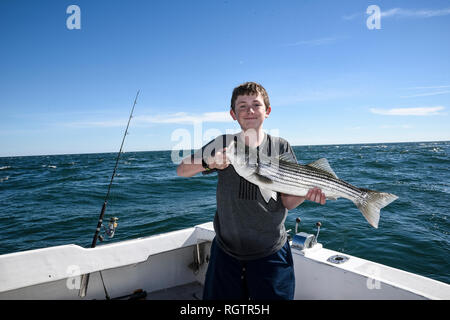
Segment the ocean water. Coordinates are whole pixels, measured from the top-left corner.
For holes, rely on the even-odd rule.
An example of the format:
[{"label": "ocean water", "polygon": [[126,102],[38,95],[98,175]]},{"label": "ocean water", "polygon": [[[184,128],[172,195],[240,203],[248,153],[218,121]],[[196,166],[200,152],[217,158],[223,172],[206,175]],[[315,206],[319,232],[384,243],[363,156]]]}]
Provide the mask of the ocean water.
[{"label": "ocean water", "polygon": [[[301,217],[300,231],[315,233],[315,222],[322,222],[319,238],[324,247],[450,283],[450,156],[450,142],[419,142],[409,143],[309,146],[295,146],[294,150],[300,163],[305,164],[326,156],[338,177],[356,186],[393,193],[400,198],[382,210],[378,229],[371,228],[353,203],[345,199],[327,202],[324,207],[308,201],[288,213],[286,228],[294,230],[296,217]],[[0,254],[74,243],[84,247],[90,247],[116,158],[116,153],[10,157],[0,158]],[[186,178],[176,177],[176,166],[171,159],[171,151],[127,152],[122,155],[113,184],[104,220],[114,216],[119,218],[119,224],[114,237],[103,242],[108,243],[153,235],[189,227],[213,220],[215,209],[216,174]]]}]

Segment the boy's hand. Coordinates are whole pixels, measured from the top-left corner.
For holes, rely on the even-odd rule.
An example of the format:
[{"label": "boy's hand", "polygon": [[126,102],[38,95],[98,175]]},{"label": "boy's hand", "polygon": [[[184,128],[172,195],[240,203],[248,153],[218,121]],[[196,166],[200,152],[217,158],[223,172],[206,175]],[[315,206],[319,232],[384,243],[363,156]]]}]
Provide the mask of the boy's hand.
[{"label": "boy's hand", "polygon": [[320,204],[323,205],[326,203],[326,197],[324,193],[319,188],[315,187],[311,189],[310,189],[305,197],[306,199]]},{"label": "boy's hand", "polygon": [[286,209],[290,210],[295,208],[304,202],[304,200],[309,200],[320,204],[323,205],[326,203],[326,197],[324,193],[322,193],[321,189],[315,187],[311,189],[310,189],[306,195],[304,196],[297,196],[281,193],[281,199],[284,206]]},{"label": "boy's hand", "polygon": [[207,162],[209,168],[211,169],[215,169],[222,170],[226,168],[227,168],[230,163],[226,156],[226,147],[215,153],[214,157],[209,157],[206,162]]}]

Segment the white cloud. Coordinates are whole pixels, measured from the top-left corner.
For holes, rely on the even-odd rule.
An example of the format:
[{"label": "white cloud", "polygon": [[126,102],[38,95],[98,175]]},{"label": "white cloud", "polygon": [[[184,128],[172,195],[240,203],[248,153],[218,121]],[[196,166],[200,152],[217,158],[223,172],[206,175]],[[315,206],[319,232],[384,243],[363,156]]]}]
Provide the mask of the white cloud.
[{"label": "white cloud", "polygon": [[[381,10],[381,17],[385,18],[398,16],[399,17],[424,18],[428,18],[433,17],[449,15],[450,13],[450,8],[440,9],[413,9],[393,8],[385,11]],[[367,17],[364,11],[359,13],[356,13],[348,15],[343,16],[342,19],[347,20],[351,20],[363,17]]]},{"label": "white cloud", "polygon": [[385,11],[381,11],[381,17],[388,17],[399,16],[408,17],[427,18],[431,17],[449,15],[450,13],[450,8],[442,9],[431,10],[427,9],[412,10],[399,8],[395,8]]},{"label": "white cloud", "polygon": [[[132,125],[141,126],[151,124],[187,124],[213,122],[232,122],[233,120],[228,112],[210,112],[199,114],[190,114],[183,112],[169,114],[150,116],[141,115],[139,116],[134,116],[132,120]],[[125,127],[129,119],[123,118],[121,119],[114,119],[102,121],[83,121],[64,123],[65,126],[74,127]]]},{"label": "white cloud", "polygon": [[450,86],[450,85],[440,85],[436,86],[424,86],[410,87],[405,89],[414,90],[431,89],[436,89],[449,88]]},{"label": "white cloud", "polygon": [[229,112],[225,111],[226,112],[210,112],[199,114],[190,114],[183,112],[165,115],[149,116],[139,116],[135,118],[135,121],[142,123],[160,123],[182,124],[204,122],[232,122],[233,120]]},{"label": "white cloud", "polygon": [[401,96],[401,98],[410,98],[415,97],[432,96],[437,95],[446,94],[450,93],[450,90],[446,90],[444,91],[428,92],[424,93],[414,94],[413,95]]},{"label": "white cloud", "polygon": [[385,115],[398,116],[424,116],[439,115],[443,115],[444,114],[440,112],[446,108],[442,106],[437,106],[435,107],[429,107],[407,108],[401,108],[385,109],[381,109],[371,108],[370,111],[375,114]]},{"label": "white cloud", "polygon": [[355,13],[350,15],[346,15],[342,17],[345,20],[352,20],[359,17],[363,16],[366,13],[364,12],[365,13],[359,12],[357,13]]},{"label": "white cloud", "polygon": [[[435,85],[433,86],[419,86],[415,87],[405,88],[403,89],[409,90],[411,93],[407,95],[399,96],[402,98],[410,98],[419,97],[432,96],[446,94],[450,93],[450,90],[447,89],[450,88],[450,85]],[[446,89],[448,90],[443,90]]]}]

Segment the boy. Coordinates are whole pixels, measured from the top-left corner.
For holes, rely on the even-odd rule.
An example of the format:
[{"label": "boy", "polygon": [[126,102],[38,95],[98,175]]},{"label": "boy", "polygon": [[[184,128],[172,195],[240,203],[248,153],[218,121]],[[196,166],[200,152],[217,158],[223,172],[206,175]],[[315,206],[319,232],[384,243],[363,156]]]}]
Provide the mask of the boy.
[{"label": "boy", "polygon": [[238,175],[226,157],[226,148],[233,139],[245,146],[245,152],[270,156],[284,154],[283,159],[289,158],[293,162],[297,163],[294,152],[286,140],[266,134],[263,130],[263,122],[269,116],[271,109],[268,94],[261,85],[253,82],[247,82],[233,89],[230,112],[231,117],[240,124],[242,131],[235,135],[223,135],[210,142],[190,157],[185,158],[176,169],[179,176],[190,177],[200,172],[213,170],[218,172],[217,197],[217,209],[214,219],[214,227],[216,235],[212,243],[209,263],[205,281],[203,299],[208,300],[236,299],[255,300],[294,299],[295,282],[292,256],[284,225],[288,210],[295,208],[306,199],[325,205],[325,195],[317,188],[311,189],[305,197],[280,194],[266,202],[260,192],[258,187]]}]

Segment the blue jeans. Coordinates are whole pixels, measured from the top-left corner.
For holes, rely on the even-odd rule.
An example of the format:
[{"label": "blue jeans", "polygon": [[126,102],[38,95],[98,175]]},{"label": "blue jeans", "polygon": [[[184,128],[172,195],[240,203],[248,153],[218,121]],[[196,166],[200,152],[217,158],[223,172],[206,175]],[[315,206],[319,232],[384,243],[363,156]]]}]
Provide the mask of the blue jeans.
[{"label": "blue jeans", "polygon": [[207,271],[205,281],[203,299],[206,300],[292,300],[294,296],[295,286],[295,279],[292,255],[288,240],[280,250],[269,256],[255,260],[245,261],[236,259],[228,255],[219,247],[214,239],[212,243],[209,265]]}]

